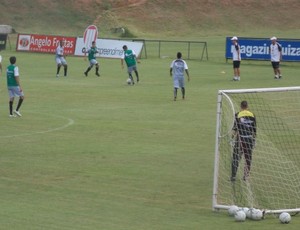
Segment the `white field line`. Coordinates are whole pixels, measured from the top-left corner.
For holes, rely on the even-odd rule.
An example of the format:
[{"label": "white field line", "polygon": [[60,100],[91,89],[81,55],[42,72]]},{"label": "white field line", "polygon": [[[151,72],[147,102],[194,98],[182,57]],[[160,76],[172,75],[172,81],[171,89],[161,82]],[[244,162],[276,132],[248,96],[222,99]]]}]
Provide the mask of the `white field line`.
[{"label": "white field line", "polygon": [[[8,138],[24,136],[29,136],[39,134],[43,134],[47,133],[61,130],[66,128],[74,124],[76,122],[73,119],[61,116],[55,115],[51,115],[51,116],[67,120],[67,123],[63,125],[58,127],[45,130],[41,131],[35,131],[30,133],[16,134],[4,136],[0,136],[0,138]],[[43,115],[45,115],[44,113]]]}]

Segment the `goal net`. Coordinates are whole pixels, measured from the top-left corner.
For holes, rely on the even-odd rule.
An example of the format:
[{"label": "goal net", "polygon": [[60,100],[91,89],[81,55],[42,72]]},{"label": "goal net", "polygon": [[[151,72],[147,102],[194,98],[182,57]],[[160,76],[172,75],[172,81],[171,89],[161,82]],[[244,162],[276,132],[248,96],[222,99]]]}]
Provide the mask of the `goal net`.
[{"label": "goal net", "polygon": [[[300,212],[300,87],[286,87],[282,88],[269,88],[237,90],[220,90],[218,93],[215,158],[213,197],[213,210],[227,209],[232,205],[236,205],[240,207],[252,207],[264,210],[268,213],[279,213],[284,211],[291,212]],[[238,136],[233,136],[236,119],[234,115],[241,110],[240,106],[242,101],[248,101],[248,110],[254,114],[256,119],[256,136],[253,140],[251,167],[246,178],[245,173],[248,169],[245,158],[248,159],[249,153]],[[232,167],[237,170],[234,178],[232,178]],[[237,161],[233,161],[235,154],[241,157]]]}]

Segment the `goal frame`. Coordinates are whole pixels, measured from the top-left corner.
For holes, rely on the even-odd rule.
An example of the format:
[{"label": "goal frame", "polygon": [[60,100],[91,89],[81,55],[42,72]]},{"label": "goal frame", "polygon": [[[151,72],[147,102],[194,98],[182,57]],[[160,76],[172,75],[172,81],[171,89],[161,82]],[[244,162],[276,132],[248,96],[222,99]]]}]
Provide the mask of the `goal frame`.
[{"label": "goal frame", "polygon": [[[222,107],[222,99],[224,96],[228,98],[227,93],[233,94],[252,93],[276,92],[293,91],[300,91],[300,85],[295,87],[288,87],[266,88],[261,88],[241,89],[237,89],[219,90],[217,98],[217,107],[216,126],[215,145],[214,168],[213,183],[212,206],[213,211],[224,210],[228,210],[231,205],[224,205],[218,203],[218,185],[219,165],[220,155],[219,151],[220,127]],[[300,212],[300,206],[299,208],[289,209],[266,210],[264,210],[266,214],[278,214],[283,212],[296,213]],[[233,103],[229,99],[232,108],[234,112]]]}]

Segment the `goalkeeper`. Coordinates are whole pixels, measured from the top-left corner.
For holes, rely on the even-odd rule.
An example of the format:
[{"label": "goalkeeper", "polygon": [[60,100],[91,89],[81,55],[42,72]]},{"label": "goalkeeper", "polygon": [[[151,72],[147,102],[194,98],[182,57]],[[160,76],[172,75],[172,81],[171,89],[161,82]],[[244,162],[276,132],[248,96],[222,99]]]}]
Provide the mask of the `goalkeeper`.
[{"label": "goalkeeper", "polygon": [[241,111],[235,114],[235,120],[233,128],[233,132],[232,137],[235,138],[235,142],[233,148],[232,164],[231,181],[235,182],[236,178],[237,171],[239,164],[240,159],[244,154],[245,162],[244,173],[243,180],[245,181],[249,175],[251,167],[252,155],[252,151],[254,147],[255,143],[256,131],[256,119],[254,114],[248,110],[248,105],[247,101],[241,101]]}]

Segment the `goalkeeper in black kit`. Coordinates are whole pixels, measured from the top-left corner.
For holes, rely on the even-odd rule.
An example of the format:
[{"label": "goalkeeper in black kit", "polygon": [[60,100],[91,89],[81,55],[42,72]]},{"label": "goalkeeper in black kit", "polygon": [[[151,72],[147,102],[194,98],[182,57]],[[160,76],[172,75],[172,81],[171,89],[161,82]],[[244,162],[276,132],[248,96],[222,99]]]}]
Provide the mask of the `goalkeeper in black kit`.
[{"label": "goalkeeper in black kit", "polygon": [[245,163],[243,180],[246,181],[249,176],[251,167],[252,156],[252,152],[255,145],[256,131],[256,119],[254,114],[248,110],[248,105],[247,101],[241,101],[241,111],[235,114],[235,120],[233,128],[233,132],[232,136],[234,140],[232,161],[231,172],[231,180],[233,183],[236,179],[237,170],[239,165],[240,158],[244,155]]}]

